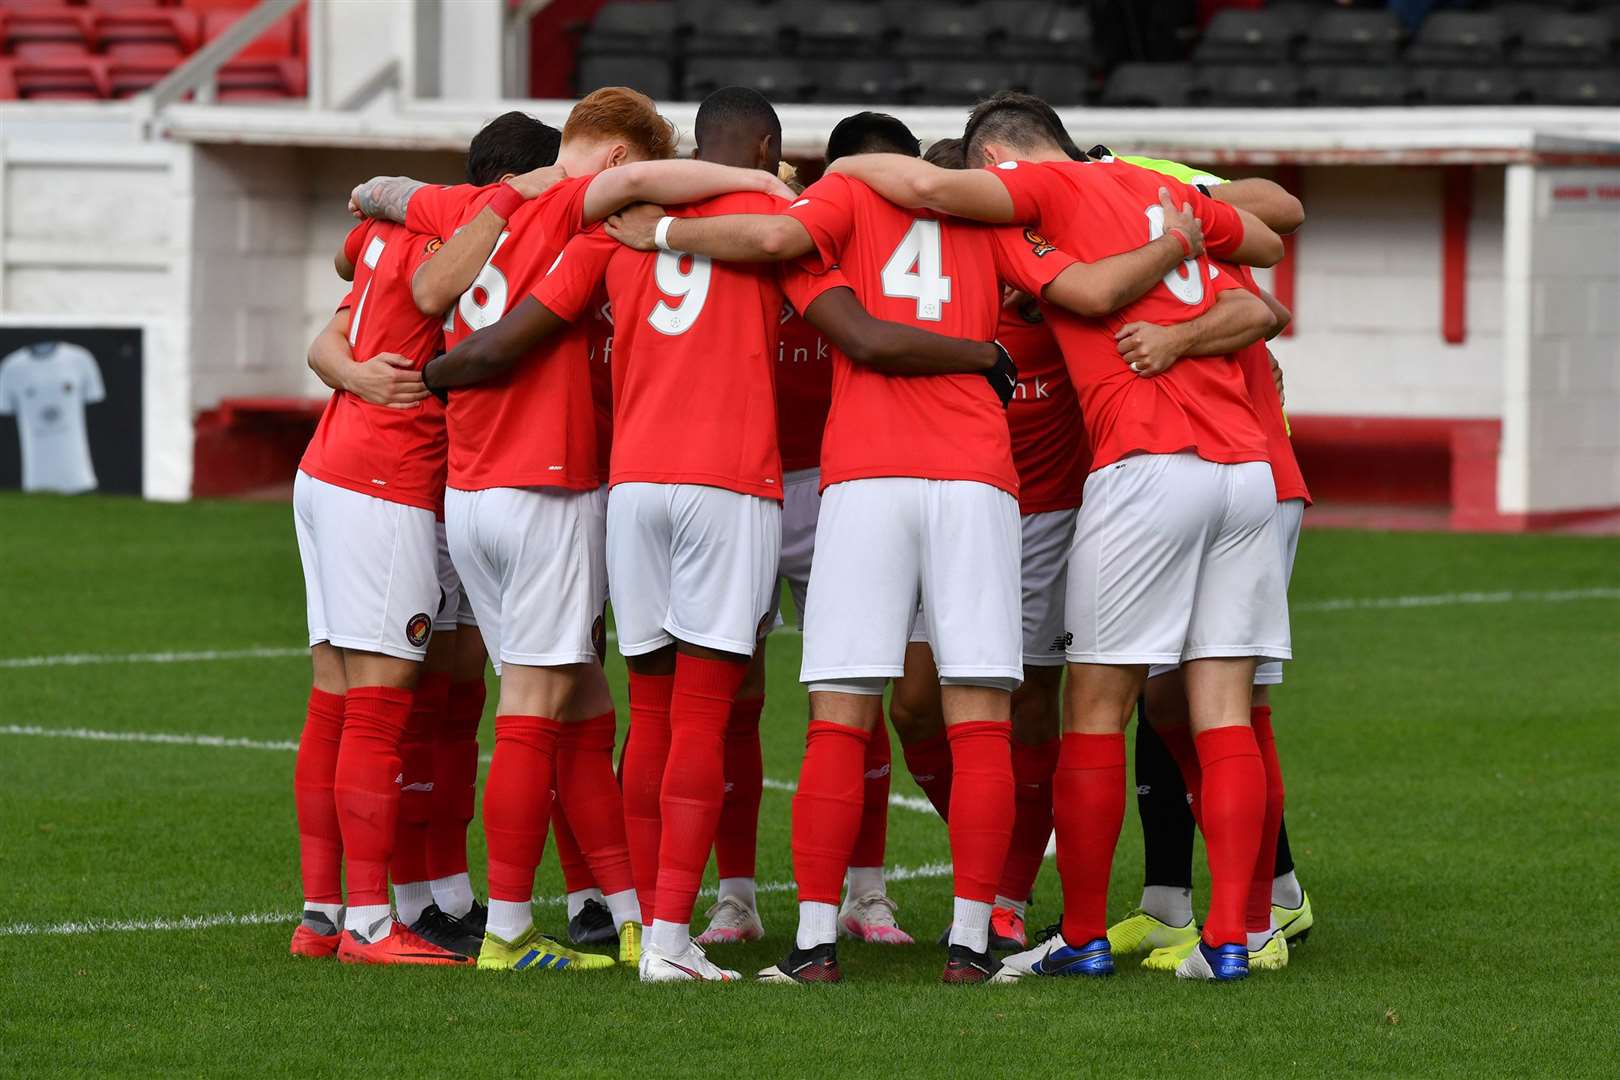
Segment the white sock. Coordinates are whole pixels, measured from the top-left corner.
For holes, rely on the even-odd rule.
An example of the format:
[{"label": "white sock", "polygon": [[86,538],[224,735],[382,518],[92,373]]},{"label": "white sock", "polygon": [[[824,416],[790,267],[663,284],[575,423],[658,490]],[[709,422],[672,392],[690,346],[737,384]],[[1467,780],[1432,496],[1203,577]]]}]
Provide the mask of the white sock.
[{"label": "white sock", "polygon": [[689,948],[691,942],[690,927],[689,923],[676,923],[654,919],[646,944],[655,951],[668,956],[678,956]]},{"label": "white sock", "polygon": [[796,935],[796,947],[800,949],[810,949],[823,944],[835,943],[837,939],[837,905],[817,902],[799,902],[799,924]]},{"label": "white sock", "polygon": [[344,909],[342,903],[318,903],[306,900],[303,905],[303,910],[309,912],[317,912],[327,917],[333,924],[341,929]]},{"label": "white sock", "polygon": [[1179,887],[1150,885],[1144,887],[1140,904],[1142,910],[1169,926],[1180,927],[1188,925],[1193,919],[1191,904],[1191,890]]},{"label": "white sock", "polygon": [[605,896],[604,900],[612,915],[616,932],[620,931],[626,922],[642,923],[641,911],[637,892],[632,888]]},{"label": "white sock", "polygon": [[575,918],[583,908],[586,901],[592,899],[603,901],[603,895],[599,889],[592,887],[587,889],[568,893],[566,899],[568,920]]},{"label": "white sock", "polygon": [[1025,915],[1027,902],[1015,900],[1001,895],[997,895],[994,902],[994,907],[1004,907],[1012,910],[1021,918]]},{"label": "white sock", "polygon": [[1290,909],[1297,909],[1303,905],[1303,892],[1294,872],[1290,871],[1286,874],[1274,878],[1272,890],[1272,901],[1274,905]]},{"label": "white sock", "polygon": [[722,899],[731,898],[752,910],[757,909],[756,882],[753,877],[720,878],[718,885],[718,897]]},{"label": "white sock", "polygon": [[347,908],[344,923],[345,930],[353,931],[368,942],[380,941],[388,937],[391,931],[392,913],[389,904],[353,906]]},{"label": "white sock", "polygon": [[488,932],[508,943],[514,942],[524,935],[533,925],[531,901],[512,902],[490,898],[487,923]]},{"label": "white sock", "polygon": [[949,940],[949,944],[964,946],[976,952],[982,953],[988,951],[989,927],[992,905],[988,903],[955,897],[953,919]]},{"label": "white sock", "polygon": [[435,903],[446,913],[459,918],[465,915],[471,910],[474,898],[469,876],[464,872],[449,877],[433,879],[430,883]]},{"label": "white sock", "polygon": [[853,900],[872,895],[886,895],[886,887],[883,867],[852,867],[847,869],[847,896]]},{"label": "white sock", "polygon": [[1272,930],[1258,933],[1250,932],[1247,935],[1247,948],[1251,953],[1257,952],[1264,947],[1272,935]]},{"label": "white sock", "polygon": [[395,908],[399,921],[407,927],[414,925],[428,905],[434,902],[431,883],[427,881],[395,884],[394,888]]}]

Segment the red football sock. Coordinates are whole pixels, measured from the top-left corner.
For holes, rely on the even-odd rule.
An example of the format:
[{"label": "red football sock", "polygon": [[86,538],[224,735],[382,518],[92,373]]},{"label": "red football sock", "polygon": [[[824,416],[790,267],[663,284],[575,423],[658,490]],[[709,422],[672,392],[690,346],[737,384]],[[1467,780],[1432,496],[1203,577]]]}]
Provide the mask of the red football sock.
[{"label": "red football sock", "polygon": [[724,796],[725,733],[736,693],[747,672],[747,663],[679,655],[677,661],[670,711],[671,739],[660,797],[662,819],[656,892],[655,920],[679,924],[689,922],[715,835]]},{"label": "red football sock", "polygon": [[559,724],[554,719],[523,715],[496,716],[494,751],[484,798],[484,824],[488,854],[488,878],[491,898],[511,902],[526,902],[531,899],[535,871],[542,857],[549,822],[554,780],[555,754]]},{"label": "red football sock", "polygon": [[431,879],[443,879],[467,872],[467,832],[475,810],[479,747],[477,736],[485,704],[486,686],[481,678],[451,684],[446,711],[433,740],[433,779],[432,812],[427,835],[427,867]]},{"label": "red football sock", "polygon": [[338,753],[334,793],[343,840],[347,901],[350,906],[388,904],[388,867],[393,845],[399,802],[400,744],[412,709],[412,691],[379,686],[350,688],[345,698],[343,733]]},{"label": "red football sock", "polygon": [[[552,806],[551,829],[566,890],[570,894],[595,887],[595,880],[591,875],[589,865],[571,828],[562,799],[554,790]],[[560,778],[561,762],[560,734],[557,771]],[[567,733],[564,725],[561,733]]]},{"label": "red football sock", "polygon": [[304,899],[314,903],[342,904],[341,883],[342,839],[334,798],[333,787],[343,722],[344,696],[312,688],[296,757],[294,784]]},{"label": "red football sock", "polygon": [[1199,791],[1202,781],[1202,772],[1192,733],[1187,724],[1165,727],[1155,727],[1155,732],[1177,764],[1189,797],[1188,806],[1196,822],[1200,814]]},{"label": "red football sock", "polygon": [[389,872],[394,884],[430,881],[427,857],[427,832],[433,809],[434,759],[434,735],[443,724],[448,705],[450,684],[448,675],[441,672],[424,672],[413,693],[411,710],[400,746],[399,803],[393,849]]},{"label": "red football sock", "polygon": [[653,912],[661,835],[660,793],[670,745],[670,711],[674,676],[642,675],[632,671],[628,675],[630,722],[626,745],[621,762],[622,803],[633,878],[644,916]]},{"label": "red football sock", "polygon": [[1010,753],[1011,725],[1006,720],[955,723],[946,728],[953,761],[953,783],[948,818],[955,897],[992,904],[1007,853],[1013,822],[1013,782]]},{"label": "red football sock", "polygon": [[1057,831],[1057,866],[1063,886],[1062,938],[1071,945],[1079,946],[1106,935],[1106,904],[1111,865],[1125,811],[1125,740],[1123,734],[1067,733],[1062,736],[1053,784],[1054,819]]},{"label": "red football sock", "polygon": [[589,869],[570,878],[566,861],[563,870],[570,892],[577,891],[575,883],[582,880],[591,881],[607,896],[633,888],[621,793],[613,771],[613,751],[616,738],[616,714],[610,711],[579,723],[563,724],[558,740],[556,783],[560,801],[566,809],[567,824]]},{"label": "red football sock", "polygon": [[1246,929],[1252,933],[1264,933],[1270,929],[1272,889],[1279,835],[1284,811],[1285,789],[1271,721],[1270,706],[1254,706],[1251,710],[1251,725],[1261,757],[1266,780],[1266,799],[1258,852],[1246,909]]},{"label": "red football sock", "polygon": [[864,783],[860,829],[849,857],[849,865],[856,867],[880,867],[884,864],[892,765],[892,752],[889,732],[880,714],[875,728],[868,740],[864,763]]},{"label": "red football sock", "polygon": [[808,729],[805,754],[793,803],[792,828],[792,854],[799,901],[839,904],[846,868],[861,825],[863,802],[863,766],[869,740],[866,731],[825,721],[811,721]]},{"label": "red football sock", "polygon": [[909,744],[902,743],[903,756],[912,778],[922,790],[943,820],[948,819],[952,782],[952,754],[948,738],[944,734]]},{"label": "red football sock", "polygon": [[1200,795],[1202,810],[1200,819],[1211,876],[1209,907],[1202,938],[1210,947],[1245,942],[1245,914],[1260,844],[1260,834],[1265,815],[1266,789],[1265,771],[1253,730],[1247,725],[1231,725],[1205,730],[1195,740],[1203,776]]},{"label": "red football sock", "polygon": [[1059,752],[1059,739],[1053,739],[1034,745],[1022,743],[1015,739],[1010,747],[1014,785],[1014,817],[1011,838],[997,891],[1000,896],[1027,902],[1043,861],[1053,825],[1053,779]]},{"label": "red football sock", "polygon": [[715,840],[715,861],[719,878],[751,878],[755,875],[758,822],[763,786],[763,769],[760,736],[760,718],[764,703],[763,696],[737,700],[732,707],[726,731],[724,773],[725,792]]}]

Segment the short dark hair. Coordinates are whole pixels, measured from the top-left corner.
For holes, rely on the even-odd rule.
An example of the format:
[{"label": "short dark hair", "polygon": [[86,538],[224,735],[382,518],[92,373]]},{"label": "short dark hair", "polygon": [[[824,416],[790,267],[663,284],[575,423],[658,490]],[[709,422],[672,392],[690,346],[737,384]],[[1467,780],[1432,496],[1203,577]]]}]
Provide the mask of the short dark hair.
[{"label": "short dark hair", "polygon": [[933,142],[923,156],[926,161],[942,168],[961,169],[967,167],[963,149],[963,140],[956,138],[945,138]]},{"label": "short dark hair", "polygon": [[469,183],[481,186],[497,182],[506,174],[519,174],[556,163],[562,134],[556,129],[520,111],[510,111],[492,120],[481,129],[469,146],[466,158],[466,178]]},{"label": "short dark hair", "polygon": [[896,117],[878,112],[864,111],[845,118],[836,125],[829,136],[825,160],[829,164],[841,157],[864,153],[893,152],[912,157],[921,157],[920,143],[908,127]]},{"label": "short dark hair", "polygon": [[777,112],[768,100],[756,90],[741,86],[728,86],[717,89],[706,97],[699,106],[694,123],[694,138],[699,147],[713,140],[739,135],[752,139],[765,136],[781,137],[781,123]]},{"label": "short dark hair", "polygon": [[979,103],[971,113],[963,134],[964,152],[968,161],[978,161],[982,156],[984,144],[990,141],[1000,142],[1019,150],[1034,150],[1046,145],[1056,146],[1073,159],[1083,160],[1084,156],[1070,137],[1056,113],[1044,100],[1029,94],[1013,91],[1002,91]]}]

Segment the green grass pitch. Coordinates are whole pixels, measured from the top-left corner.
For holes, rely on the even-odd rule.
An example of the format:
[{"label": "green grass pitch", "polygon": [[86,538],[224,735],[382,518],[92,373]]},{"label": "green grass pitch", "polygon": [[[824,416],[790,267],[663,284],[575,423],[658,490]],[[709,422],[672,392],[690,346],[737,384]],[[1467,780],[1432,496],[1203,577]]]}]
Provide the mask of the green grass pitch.
[{"label": "green grass pitch", "polygon": [[[1293,588],[1296,662],[1274,700],[1299,872],[1317,907],[1317,929],[1286,971],[1233,986],[1185,985],[1123,963],[1118,978],[963,990],[938,986],[939,949],[845,946],[842,988],[641,987],[628,970],[574,977],[344,966],[289,958],[285,948],[299,900],[289,749],[49,737],[32,729],[223,736],[273,744],[296,740],[306,688],[302,594],[289,510],[283,505],[209,503],[172,507],[104,498],[0,497],[6,610],[15,622],[0,652],[0,1075],[739,1076],[1617,1075],[1620,1066],[1620,541],[1307,531]],[[942,826],[925,812],[892,810],[888,863],[924,872],[892,883],[907,929],[930,942],[949,918],[949,880],[936,875],[949,854]],[[766,791],[759,863],[767,941],[715,954],[745,972],[775,961],[792,931],[788,793]],[[805,721],[795,636],[771,638],[766,776],[793,780]],[[1140,833],[1130,814],[1114,869],[1111,914],[1130,908],[1140,883]],[[263,647],[279,654],[241,659],[68,663],[59,658]],[[1033,924],[1055,918],[1060,890],[1050,861],[1039,882]],[[560,881],[549,851],[537,892],[555,898]],[[204,929],[153,929],[153,921],[218,917]],[[561,929],[556,901],[536,909],[541,925]],[[896,793],[917,795],[897,757]],[[624,670],[615,657],[609,675],[622,696]]]}]

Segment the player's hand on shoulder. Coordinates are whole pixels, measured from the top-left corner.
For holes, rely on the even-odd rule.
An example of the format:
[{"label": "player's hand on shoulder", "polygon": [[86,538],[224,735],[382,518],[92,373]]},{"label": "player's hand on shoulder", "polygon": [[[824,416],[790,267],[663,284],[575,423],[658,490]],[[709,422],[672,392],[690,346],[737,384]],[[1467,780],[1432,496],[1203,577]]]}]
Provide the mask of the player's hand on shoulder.
[{"label": "player's hand on shoulder", "polygon": [[656,250],[655,233],[658,221],[664,216],[663,208],[654,204],[640,203],[626,208],[606,218],[605,227],[608,234],[623,244],[637,250],[648,251]]},{"label": "player's hand on shoulder", "polygon": [[1131,322],[1115,333],[1117,350],[1133,372],[1144,377],[1151,377],[1167,371],[1181,356],[1178,334],[1174,328],[1147,322]]},{"label": "player's hand on shoulder", "polygon": [[1194,213],[1190,203],[1184,203],[1178,209],[1167,188],[1161,187],[1159,193],[1161,206],[1164,211],[1164,230],[1167,235],[1178,228],[1187,239],[1191,249],[1188,257],[1196,257],[1204,252],[1204,235],[1202,225]]},{"label": "player's hand on shoulder", "polygon": [[345,374],[345,389],[371,404],[399,408],[413,407],[428,396],[420,371],[416,369],[414,362],[398,354],[381,353],[364,362],[354,364]]},{"label": "player's hand on shoulder", "polygon": [[562,166],[558,165],[539,167],[526,173],[514,176],[507,182],[516,190],[527,199],[535,198],[565,178],[566,174]]}]

